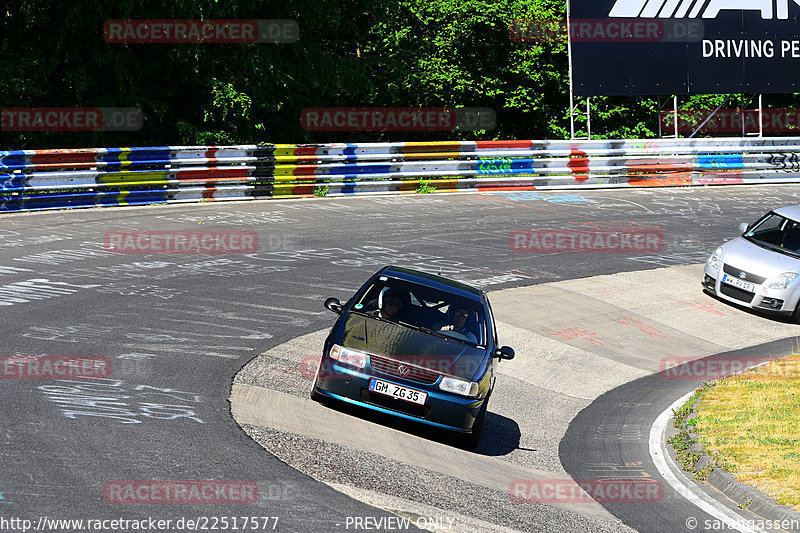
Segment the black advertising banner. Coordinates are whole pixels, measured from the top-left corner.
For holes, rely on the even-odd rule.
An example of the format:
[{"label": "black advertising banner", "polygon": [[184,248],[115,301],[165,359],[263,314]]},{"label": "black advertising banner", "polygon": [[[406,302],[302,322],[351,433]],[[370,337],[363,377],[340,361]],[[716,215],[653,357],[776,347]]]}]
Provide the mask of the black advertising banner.
[{"label": "black advertising banner", "polygon": [[571,13],[569,28],[572,45],[574,94],[581,96],[610,95],[655,95],[721,93],[800,93],[800,0],[569,0]]}]

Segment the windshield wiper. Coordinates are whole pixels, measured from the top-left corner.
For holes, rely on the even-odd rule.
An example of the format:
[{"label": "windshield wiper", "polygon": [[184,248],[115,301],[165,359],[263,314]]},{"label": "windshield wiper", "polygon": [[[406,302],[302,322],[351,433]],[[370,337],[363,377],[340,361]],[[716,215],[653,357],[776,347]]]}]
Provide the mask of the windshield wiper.
[{"label": "windshield wiper", "polygon": [[454,339],[451,337],[438,331],[431,330],[431,329],[419,326],[409,323],[402,321],[398,321],[398,324],[423,332],[447,339]]},{"label": "windshield wiper", "polygon": [[399,320],[398,323],[404,326],[445,339],[448,340],[454,340],[466,344],[470,346],[476,345],[470,341],[465,339],[461,339],[447,334],[440,331],[435,331],[430,329],[405,322]]},{"label": "windshield wiper", "polygon": [[752,237],[742,236],[747,240],[760,247],[794,257],[800,258],[800,253],[794,251],[768,242],[755,239]]}]

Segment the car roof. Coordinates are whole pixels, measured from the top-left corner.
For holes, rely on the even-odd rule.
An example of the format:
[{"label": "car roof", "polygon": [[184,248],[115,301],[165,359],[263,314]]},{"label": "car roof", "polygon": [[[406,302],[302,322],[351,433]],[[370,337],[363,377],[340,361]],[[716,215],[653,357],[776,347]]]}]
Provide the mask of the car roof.
[{"label": "car roof", "polygon": [[481,289],[453,280],[437,275],[397,266],[387,266],[379,271],[379,274],[384,275],[434,288],[478,301],[482,301],[485,294]]},{"label": "car roof", "polygon": [[772,210],[775,212],[775,213],[787,218],[797,221],[800,221],[800,205],[794,205],[792,206],[787,206]]}]

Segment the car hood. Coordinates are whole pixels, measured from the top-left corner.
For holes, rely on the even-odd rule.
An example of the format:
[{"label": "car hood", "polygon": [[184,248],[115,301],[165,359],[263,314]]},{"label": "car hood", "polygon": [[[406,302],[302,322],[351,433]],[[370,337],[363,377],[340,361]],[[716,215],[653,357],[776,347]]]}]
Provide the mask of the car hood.
[{"label": "car hood", "polygon": [[723,245],[722,262],[738,269],[771,279],[776,277],[785,272],[800,272],[800,259],[789,256],[757,245],[743,238],[739,237]]},{"label": "car hood", "polygon": [[346,317],[343,329],[341,345],[438,372],[469,380],[482,374],[485,363],[487,349],[444,338],[387,321],[352,313]]}]

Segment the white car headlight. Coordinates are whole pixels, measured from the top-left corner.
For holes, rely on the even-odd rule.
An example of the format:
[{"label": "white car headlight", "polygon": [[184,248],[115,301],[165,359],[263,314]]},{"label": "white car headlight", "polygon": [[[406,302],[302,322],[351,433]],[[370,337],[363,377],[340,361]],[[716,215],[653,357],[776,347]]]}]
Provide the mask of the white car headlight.
[{"label": "white car headlight", "polygon": [[443,377],[439,385],[441,390],[469,397],[474,397],[478,391],[478,383],[459,379],[451,377]]},{"label": "white car headlight", "polygon": [[798,278],[799,274],[794,272],[787,272],[780,275],[774,282],[770,283],[769,288],[783,290],[787,289],[790,284],[797,278]]},{"label": "white car headlight", "polygon": [[367,363],[368,354],[361,351],[343,347],[335,343],[331,348],[329,355],[331,358],[340,362],[346,364],[362,369]]},{"label": "white car headlight", "polygon": [[712,254],[707,261],[708,266],[713,269],[719,269],[719,262],[723,251],[722,247],[718,247]]}]

